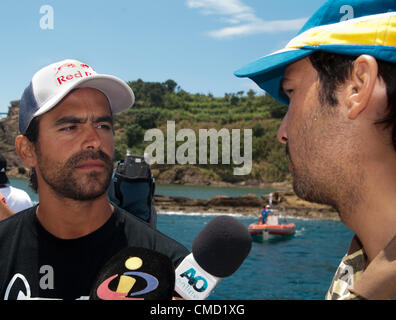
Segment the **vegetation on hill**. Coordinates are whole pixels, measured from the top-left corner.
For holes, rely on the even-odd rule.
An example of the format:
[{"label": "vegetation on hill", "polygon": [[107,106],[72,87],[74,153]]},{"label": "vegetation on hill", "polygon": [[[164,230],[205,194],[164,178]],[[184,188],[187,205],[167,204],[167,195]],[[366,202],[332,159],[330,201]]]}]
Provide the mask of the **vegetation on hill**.
[{"label": "vegetation on hill", "polygon": [[[180,88],[174,80],[168,80],[162,83],[156,82],[145,82],[140,79],[127,83],[134,90],[136,101],[134,107],[120,114],[115,117],[116,145],[116,159],[120,160],[124,158],[127,148],[133,153],[143,155],[145,148],[153,142],[144,140],[144,133],[151,128],[159,128],[165,135],[165,164],[166,162],[166,143],[167,121],[175,121],[176,132],[184,128],[194,130],[196,137],[196,152],[199,152],[199,129],[209,129],[213,128],[218,131],[225,127],[231,133],[233,129],[240,129],[241,135],[241,156],[244,151],[243,135],[244,129],[252,129],[252,157],[253,165],[250,174],[245,176],[238,176],[233,174],[233,168],[242,166],[233,163],[212,165],[208,159],[207,164],[194,164],[212,178],[228,182],[237,182],[249,180],[259,180],[265,182],[285,181],[289,177],[288,164],[285,155],[285,147],[277,141],[276,134],[282,119],[288,109],[268,95],[257,95],[252,89],[247,92],[227,93],[222,97],[215,97],[211,94],[191,94]],[[218,157],[220,164],[222,157],[221,138],[219,138]],[[163,171],[172,166],[164,164],[155,166]],[[176,142],[176,148],[185,142]],[[211,150],[207,150],[208,158]]]}]

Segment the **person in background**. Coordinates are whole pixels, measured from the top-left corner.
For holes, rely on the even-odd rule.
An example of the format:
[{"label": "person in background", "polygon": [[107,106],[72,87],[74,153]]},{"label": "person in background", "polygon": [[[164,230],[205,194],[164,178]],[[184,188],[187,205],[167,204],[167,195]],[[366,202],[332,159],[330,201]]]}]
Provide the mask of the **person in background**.
[{"label": "person in background", "polygon": [[270,213],[270,206],[268,205],[266,205],[265,208],[262,208],[261,213],[261,223],[264,224],[266,223],[267,218]]},{"label": "person in background", "polygon": [[326,295],[326,299],[396,299],[396,67],[396,0],[330,0],[320,7],[284,49],[264,57],[234,72],[239,77],[249,77],[268,93],[289,107],[278,131],[278,140],[285,145],[295,193],[304,200],[333,206],[338,211],[341,221],[355,233],[346,255],[342,260]]},{"label": "person in background", "polygon": [[0,153],[0,192],[4,197],[9,207],[12,211],[16,213],[24,210],[33,206],[33,204],[30,197],[24,190],[11,186],[8,178],[6,174],[7,166],[7,162],[4,156]]},{"label": "person in background", "polygon": [[6,219],[7,218],[14,214],[15,212],[10,209],[4,196],[0,193],[0,220]]}]

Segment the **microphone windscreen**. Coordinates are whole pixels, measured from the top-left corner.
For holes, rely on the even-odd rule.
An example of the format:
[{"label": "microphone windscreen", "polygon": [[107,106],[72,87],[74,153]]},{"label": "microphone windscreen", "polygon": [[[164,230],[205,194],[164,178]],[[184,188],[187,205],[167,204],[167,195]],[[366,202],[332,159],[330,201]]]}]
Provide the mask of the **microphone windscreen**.
[{"label": "microphone windscreen", "polygon": [[207,225],[197,236],[194,240],[192,247],[192,254],[199,265],[207,272],[217,277],[223,278],[229,276],[235,272],[240,266],[249,253],[252,245],[251,237],[246,226],[234,218],[227,216],[218,216],[211,220]]},{"label": "microphone windscreen", "polygon": [[175,280],[175,268],[170,258],[158,252],[149,249],[134,247],[129,247],[122,250],[112,257],[104,266],[100,272],[91,291],[90,300],[171,300],[173,295]]}]

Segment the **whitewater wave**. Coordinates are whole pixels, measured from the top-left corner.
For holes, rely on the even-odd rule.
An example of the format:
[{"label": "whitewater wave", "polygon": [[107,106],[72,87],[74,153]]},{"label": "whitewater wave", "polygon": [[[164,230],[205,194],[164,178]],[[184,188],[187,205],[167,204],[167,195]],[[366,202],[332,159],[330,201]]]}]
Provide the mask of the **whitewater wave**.
[{"label": "whitewater wave", "polygon": [[190,212],[174,211],[170,211],[162,212],[160,211],[156,213],[160,215],[174,215],[193,216],[224,216],[224,215],[236,217],[247,218],[251,218],[251,216],[248,216],[237,213],[232,213],[212,212]]}]

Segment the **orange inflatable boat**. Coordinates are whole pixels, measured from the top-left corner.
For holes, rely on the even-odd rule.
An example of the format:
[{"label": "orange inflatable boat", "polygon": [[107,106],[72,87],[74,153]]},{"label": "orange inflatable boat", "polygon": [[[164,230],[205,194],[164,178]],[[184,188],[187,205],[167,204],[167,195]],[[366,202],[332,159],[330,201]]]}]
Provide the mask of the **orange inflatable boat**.
[{"label": "orange inflatable boat", "polygon": [[293,236],[295,232],[295,224],[293,223],[283,224],[279,224],[277,217],[269,216],[265,225],[260,222],[256,222],[249,225],[248,230],[252,237],[252,241],[261,242],[267,240],[279,239],[287,237]]}]

